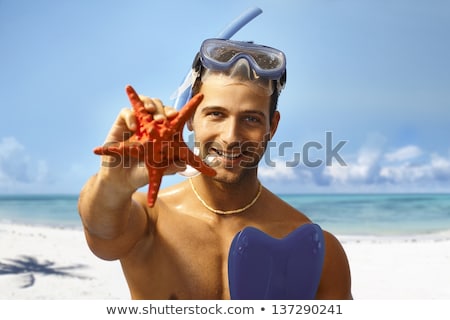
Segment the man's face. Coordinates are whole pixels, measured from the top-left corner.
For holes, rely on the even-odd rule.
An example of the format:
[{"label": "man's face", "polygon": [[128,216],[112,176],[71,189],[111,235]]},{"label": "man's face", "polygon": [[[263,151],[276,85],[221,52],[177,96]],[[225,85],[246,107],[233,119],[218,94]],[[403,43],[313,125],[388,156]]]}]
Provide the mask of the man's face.
[{"label": "man's face", "polygon": [[203,83],[200,92],[204,94],[204,99],[197,109],[191,123],[191,127],[195,133],[195,139],[200,151],[200,155],[203,159],[207,156],[214,159],[212,166],[217,172],[216,179],[231,182],[236,182],[245,174],[249,172],[256,172],[257,166],[264,152],[267,143],[275,133],[279,119],[277,111],[270,121],[269,108],[270,96],[262,95],[249,82],[231,81],[225,81],[219,77],[209,77],[207,81]]}]

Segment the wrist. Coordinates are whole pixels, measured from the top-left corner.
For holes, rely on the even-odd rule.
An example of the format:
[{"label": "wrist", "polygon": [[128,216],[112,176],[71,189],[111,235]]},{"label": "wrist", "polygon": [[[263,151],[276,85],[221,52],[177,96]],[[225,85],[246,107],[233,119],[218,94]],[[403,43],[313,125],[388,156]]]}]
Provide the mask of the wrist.
[{"label": "wrist", "polygon": [[122,198],[120,195],[129,198],[137,189],[130,184],[126,175],[122,170],[116,168],[112,168],[101,166],[97,174],[97,183],[100,189],[106,190],[115,197]]}]

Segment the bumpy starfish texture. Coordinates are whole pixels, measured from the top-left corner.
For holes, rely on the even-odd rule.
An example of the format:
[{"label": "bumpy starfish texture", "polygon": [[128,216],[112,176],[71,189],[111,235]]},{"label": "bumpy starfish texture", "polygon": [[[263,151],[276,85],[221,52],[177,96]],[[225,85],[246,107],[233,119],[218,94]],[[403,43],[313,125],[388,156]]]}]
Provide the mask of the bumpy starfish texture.
[{"label": "bumpy starfish texture", "polygon": [[198,94],[191,99],[178,113],[174,118],[155,121],[153,115],[147,112],[143,103],[136,92],[131,86],[127,86],[126,91],[134,111],[137,122],[137,129],[129,139],[124,141],[105,145],[94,149],[94,153],[98,155],[107,155],[116,157],[120,156],[122,160],[130,157],[145,163],[149,177],[149,184],[147,196],[148,206],[153,207],[156,201],[162,178],[166,169],[176,161],[180,160],[200,171],[202,173],[211,176],[216,174],[215,170],[205,164],[201,158],[192,153],[182,138],[182,133],[185,122],[190,118],[203,98],[203,94]]}]

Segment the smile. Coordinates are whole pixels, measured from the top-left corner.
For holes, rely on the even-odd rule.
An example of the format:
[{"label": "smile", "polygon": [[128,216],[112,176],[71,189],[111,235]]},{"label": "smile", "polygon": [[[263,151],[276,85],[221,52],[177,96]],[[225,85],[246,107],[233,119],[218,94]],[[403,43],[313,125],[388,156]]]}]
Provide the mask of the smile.
[{"label": "smile", "polygon": [[242,153],[231,153],[216,149],[212,149],[212,151],[216,153],[219,156],[224,158],[228,160],[234,160],[240,158],[242,155]]}]

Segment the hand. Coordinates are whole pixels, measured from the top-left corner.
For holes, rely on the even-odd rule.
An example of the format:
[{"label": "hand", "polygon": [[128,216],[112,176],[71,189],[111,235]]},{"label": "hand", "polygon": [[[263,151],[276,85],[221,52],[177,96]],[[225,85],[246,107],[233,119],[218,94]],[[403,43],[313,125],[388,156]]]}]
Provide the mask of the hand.
[{"label": "hand", "polygon": [[[136,118],[132,109],[130,108],[123,108],[120,112],[109,132],[105,141],[105,143],[114,143],[124,141],[128,139],[137,129],[137,123]],[[146,111],[153,115],[155,120],[162,120],[166,118],[171,118],[175,116],[177,112],[175,109],[168,107],[165,108],[161,100],[140,95],[139,97],[144,104]]]},{"label": "hand", "polygon": [[[144,164],[135,159],[121,155],[121,157],[111,156],[102,156],[101,174],[106,175],[109,179],[113,179],[118,183],[123,184],[127,182],[124,186],[135,190],[147,184],[148,182],[148,173]],[[109,132],[105,141],[105,145],[110,144],[116,144],[120,142],[128,140],[134,133],[137,129],[138,124],[132,108],[123,108],[120,112]],[[143,103],[146,111],[150,113],[156,121],[162,121],[176,117],[178,113],[174,108],[164,106],[161,100],[140,95],[139,97]],[[185,169],[185,164],[177,162],[166,169],[165,174],[172,174]]]}]

